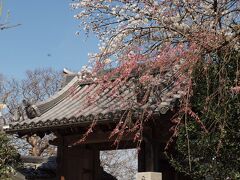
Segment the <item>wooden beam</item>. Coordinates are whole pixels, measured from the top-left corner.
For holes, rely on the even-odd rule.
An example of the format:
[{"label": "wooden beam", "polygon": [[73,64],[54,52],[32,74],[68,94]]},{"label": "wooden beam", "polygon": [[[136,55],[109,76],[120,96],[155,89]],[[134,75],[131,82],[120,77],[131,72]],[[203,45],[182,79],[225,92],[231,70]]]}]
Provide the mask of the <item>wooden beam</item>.
[{"label": "wooden beam", "polygon": [[[66,145],[71,146],[79,144],[92,144],[103,143],[112,142],[112,143],[116,140],[116,136],[109,138],[112,132],[113,131],[110,131],[106,132],[95,132],[88,135],[84,141],[81,141],[83,136],[84,135],[72,135],[66,136],[65,135],[64,140],[66,144]],[[130,133],[128,134],[123,136],[121,140],[122,141],[129,141],[134,139],[135,133]]]},{"label": "wooden beam", "polygon": [[91,144],[90,146],[94,146],[97,149],[101,151],[113,150],[128,149],[133,149],[137,147],[137,143],[135,143],[131,140],[129,141],[123,141],[119,142],[119,144],[118,145],[114,145],[113,142],[108,142],[95,144]]}]

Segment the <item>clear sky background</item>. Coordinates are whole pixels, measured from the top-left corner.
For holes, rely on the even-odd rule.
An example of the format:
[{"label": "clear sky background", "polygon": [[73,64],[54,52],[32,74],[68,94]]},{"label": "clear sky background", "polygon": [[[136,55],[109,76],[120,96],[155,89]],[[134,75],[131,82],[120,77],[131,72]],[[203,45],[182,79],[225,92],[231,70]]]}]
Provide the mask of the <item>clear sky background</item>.
[{"label": "clear sky background", "polygon": [[68,0],[3,0],[3,14],[0,20],[0,24],[3,22],[8,10],[10,11],[10,16],[9,21],[12,25],[20,23],[22,25],[15,28],[11,28],[6,30],[0,31],[0,73],[8,77],[23,78],[25,71],[32,69],[46,67],[51,67],[57,70],[61,70],[65,67],[71,70],[78,71],[85,64],[87,64],[89,52],[97,52],[97,47],[98,41],[94,36],[86,37],[83,32],[78,36],[74,34],[82,28],[78,26],[81,23],[72,16],[78,12],[71,10],[69,4],[72,1]]}]

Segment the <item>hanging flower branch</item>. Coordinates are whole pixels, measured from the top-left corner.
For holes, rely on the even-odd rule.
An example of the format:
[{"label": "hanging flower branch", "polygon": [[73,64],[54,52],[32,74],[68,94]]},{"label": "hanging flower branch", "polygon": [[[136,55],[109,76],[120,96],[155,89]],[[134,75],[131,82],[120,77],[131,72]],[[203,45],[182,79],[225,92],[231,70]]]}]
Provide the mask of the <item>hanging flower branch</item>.
[{"label": "hanging flower branch", "polygon": [[[117,136],[116,141],[119,142],[124,133],[136,132],[135,140],[140,144],[142,140],[143,124],[147,122],[154,111],[166,111],[165,107],[171,105],[170,100],[177,99],[181,102],[178,111],[172,120],[175,124],[172,129],[173,133],[172,142],[177,137],[181,146],[178,150],[182,153],[184,158],[188,157],[189,165],[187,170],[179,163],[175,163],[175,167],[181,167],[185,173],[189,173],[195,169],[195,151],[191,150],[194,144],[191,140],[196,132],[197,142],[203,147],[207,142],[200,139],[204,136],[206,140],[214,135],[214,143],[210,140],[208,145],[214,148],[209,155],[215,160],[208,163],[212,165],[224,150],[225,138],[230,135],[226,135],[227,129],[239,111],[231,107],[239,105],[239,69],[240,27],[239,23],[240,1],[236,0],[119,0],[80,0],[72,3],[71,7],[79,12],[75,16],[80,22],[86,33],[94,33],[100,39],[99,52],[94,54],[90,54],[90,64],[93,68],[92,72],[101,86],[99,96],[107,88],[113,96],[122,99],[125,95],[121,93],[121,89],[128,89],[132,96],[127,103],[120,105],[128,110],[120,120],[111,136]],[[133,111],[140,112],[137,116]],[[204,153],[201,158],[205,160]],[[233,177],[229,175],[225,177]]]}]

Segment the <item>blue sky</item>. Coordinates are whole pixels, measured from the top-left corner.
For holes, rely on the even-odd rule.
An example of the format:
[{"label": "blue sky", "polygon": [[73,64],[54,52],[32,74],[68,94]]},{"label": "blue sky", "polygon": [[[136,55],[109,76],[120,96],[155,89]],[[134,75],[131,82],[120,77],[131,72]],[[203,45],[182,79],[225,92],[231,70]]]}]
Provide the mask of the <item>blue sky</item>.
[{"label": "blue sky", "polygon": [[77,71],[81,68],[81,66],[87,63],[88,53],[91,52],[97,52],[97,47],[98,41],[94,36],[86,37],[83,32],[78,36],[74,35],[76,31],[80,30],[79,25],[79,20],[74,19],[73,16],[78,11],[72,11],[69,6],[70,0],[43,0],[39,1],[35,0],[3,0],[3,14],[0,20],[1,24],[6,16],[7,10],[10,10],[10,15],[9,22],[12,24],[16,24],[21,23],[22,25],[15,28],[8,29],[0,32],[0,73],[8,77],[21,78],[23,77],[26,70],[45,67],[51,67],[57,70],[61,70],[65,67]]}]

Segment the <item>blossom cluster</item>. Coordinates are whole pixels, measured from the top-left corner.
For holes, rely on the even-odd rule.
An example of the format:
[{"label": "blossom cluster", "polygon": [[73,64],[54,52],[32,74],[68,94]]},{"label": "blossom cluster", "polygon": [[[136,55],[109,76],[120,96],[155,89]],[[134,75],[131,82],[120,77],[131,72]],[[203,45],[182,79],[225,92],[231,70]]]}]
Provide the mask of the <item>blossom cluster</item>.
[{"label": "blossom cluster", "polygon": [[[230,1],[222,0],[217,1],[217,5],[215,1],[197,0],[186,0],[182,1],[174,0],[142,0],[138,1],[132,0],[83,0],[72,3],[72,9],[79,9],[79,13],[75,15],[75,18],[80,19],[83,27],[86,32],[95,32],[101,41],[99,48],[100,52],[95,56],[103,60],[113,55],[119,56],[127,51],[134,46],[138,45],[142,54],[158,51],[167,41],[173,43],[194,41],[205,48],[209,50],[218,48],[227,41],[232,41],[239,32],[233,27],[239,23],[239,1],[231,0]],[[209,38],[207,42],[205,38]]]}]

